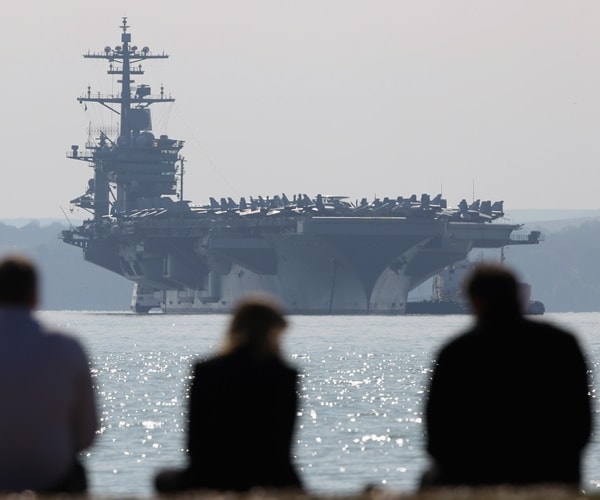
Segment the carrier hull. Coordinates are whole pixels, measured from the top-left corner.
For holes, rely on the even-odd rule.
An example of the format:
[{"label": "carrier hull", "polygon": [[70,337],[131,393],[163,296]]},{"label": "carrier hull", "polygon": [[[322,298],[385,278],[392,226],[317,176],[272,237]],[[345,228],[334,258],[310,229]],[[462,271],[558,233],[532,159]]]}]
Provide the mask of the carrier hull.
[{"label": "carrier hull", "polygon": [[265,223],[260,217],[251,222],[239,220],[235,224],[229,219],[219,221],[218,217],[192,216],[186,217],[174,215],[152,220],[138,218],[105,220],[98,224],[91,221],[77,229],[63,232],[65,242],[82,246],[86,260],[122,275],[136,284],[131,307],[136,313],[157,309],[167,313],[194,314],[228,312],[235,303],[250,293],[264,293],[278,297],[288,312],[295,314],[370,314],[393,315],[405,313],[409,292],[448,265],[465,258],[473,248],[493,248],[530,242],[531,235],[519,238],[514,233],[521,226],[510,224],[453,223],[435,219],[395,217],[282,217]]}]

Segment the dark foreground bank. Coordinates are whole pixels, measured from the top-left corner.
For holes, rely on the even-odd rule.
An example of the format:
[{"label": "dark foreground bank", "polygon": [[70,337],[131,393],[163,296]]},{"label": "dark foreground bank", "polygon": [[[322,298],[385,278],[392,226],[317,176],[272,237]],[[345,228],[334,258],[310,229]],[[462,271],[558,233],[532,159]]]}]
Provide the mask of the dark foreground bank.
[{"label": "dark foreground bank", "polygon": [[[547,487],[523,488],[498,487],[474,489],[464,488],[456,488],[420,493],[405,494],[381,489],[375,489],[360,495],[318,495],[286,493],[257,490],[243,494],[239,494],[228,492],[193,492],[177,495],[162,496],[152,497],[156,499],[183,500],[194,500],[198,499],[207,500],[566,500],[581,499],[600,500],[600,493],[585,493],[561,488]],[[145,497],[110,495],[93,495],[77,497],[61,496],[41,496],[24,493],[0,496],[0,499],[16,500],[38,498],[46,500],[69,499],[76,500],[80,499],[93,500],[151,500],[151,497]]]}]

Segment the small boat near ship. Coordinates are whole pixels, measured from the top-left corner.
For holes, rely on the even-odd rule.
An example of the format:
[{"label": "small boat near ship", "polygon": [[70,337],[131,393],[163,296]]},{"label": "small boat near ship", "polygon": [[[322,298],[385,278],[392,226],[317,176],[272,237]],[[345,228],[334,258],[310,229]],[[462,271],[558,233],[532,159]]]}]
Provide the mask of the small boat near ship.
[{"label": "small boat near ship", "polygon": [[[406,314],[417,315],[437,315],[466,314],[470,313],[467,301],[463,294],[463,284],[466,277],[477,263],[468,260],[464,260],[446,267],[432,278],[432,292],[431,299],[416,301],[408,301],[406,307]],[[531,299],[531,284],[520,282],[520,289],[525,315],[544,315],[545,307],[542,302]]]}]

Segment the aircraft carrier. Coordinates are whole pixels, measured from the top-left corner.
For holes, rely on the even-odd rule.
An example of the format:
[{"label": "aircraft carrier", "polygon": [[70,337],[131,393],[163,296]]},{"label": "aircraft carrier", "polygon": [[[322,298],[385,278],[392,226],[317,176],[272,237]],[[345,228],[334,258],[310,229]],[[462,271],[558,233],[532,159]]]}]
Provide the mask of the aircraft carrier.
[{"label": "aircraft carrier", "polygon": [[118,115],[118,130],[100,126],[92,129],[84,149],[74,144],[66,156],[94,169],[85,193],[71,201],[72,206],[88,211],[90,217],[79,226],[62,231],[63,242],[81,248],[86,260],[129,279],[133,284],[132,310],[142,313],[157,308],[166,313],[227,313],[237,300],[249,293],[262,292],[277,296],[290,314],[405,314],[408,292],[450,264],[463,260],[473,248],[499,248],[509,245],[538,244],[540,232],[523,233],[519,224],[502,223],[503,201],[462,201],[452,209],[440,195],[396,196],[352,202],[342,196],[295,194],[287,197],[284,193],[243,198],[212,198],[204,206],[183,200],[184,159],[180,152],[185,142],[152,132],[151,106],[175,101],[162,87],[156,95],[149,86],[132,80],[143,75],[142,62],[153,59],[167,59],[168,55],[133,45],[127,18],[122,18],[120,43],[83,57],[108,61],[108,75],[117,75],[120,88],[116,94],[96,93],[89,89],[77,100],[85,106],[98,103]]}]

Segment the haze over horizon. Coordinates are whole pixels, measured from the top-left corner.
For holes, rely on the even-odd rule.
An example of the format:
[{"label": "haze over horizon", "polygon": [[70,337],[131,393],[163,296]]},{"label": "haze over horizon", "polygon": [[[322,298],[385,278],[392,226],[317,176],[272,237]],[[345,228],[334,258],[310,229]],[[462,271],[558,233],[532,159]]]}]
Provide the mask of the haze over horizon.
[{"label": "haze over horizon", "polygon": [[[183,198],[206,204],[210,195],[216,198],[300,193],[342,195],[354,199],[442,192],[452,207],[462,199],[504,200],[505,211],[521,209],[600,209],[597,192],[600,149],[600,7],[599,1],[515,0],[396,1],[308,0],[292,3],[273,0],[173,2],[108,0],[97,6],[72,0],[16,2],[4,12],[0,34],[5,77],[0,81],[4,114],[0,127],[5,181],[0,184],[0,218],[63,218],[70,200],[84,193],[93,169],[64,157],[72,144],[85,145],[88,127],[118,123],[118,117],[89,104],[87,110],[75,100],[91,86],[92,92],[115,93],[117,77],[107,76],[105,61],[85,60],[81,55],[119,44],[121,17],[127,15],[133,44],[170,55],[169,60],[144,63],[145,75],[136,78],[136,84],[148,83],[157,94],[161,85],[178,100],[172,105],[152,105],[154,132],[185,141],[186,174]],[[75,211],[72,218],[86,218],[86,212]]]}]

